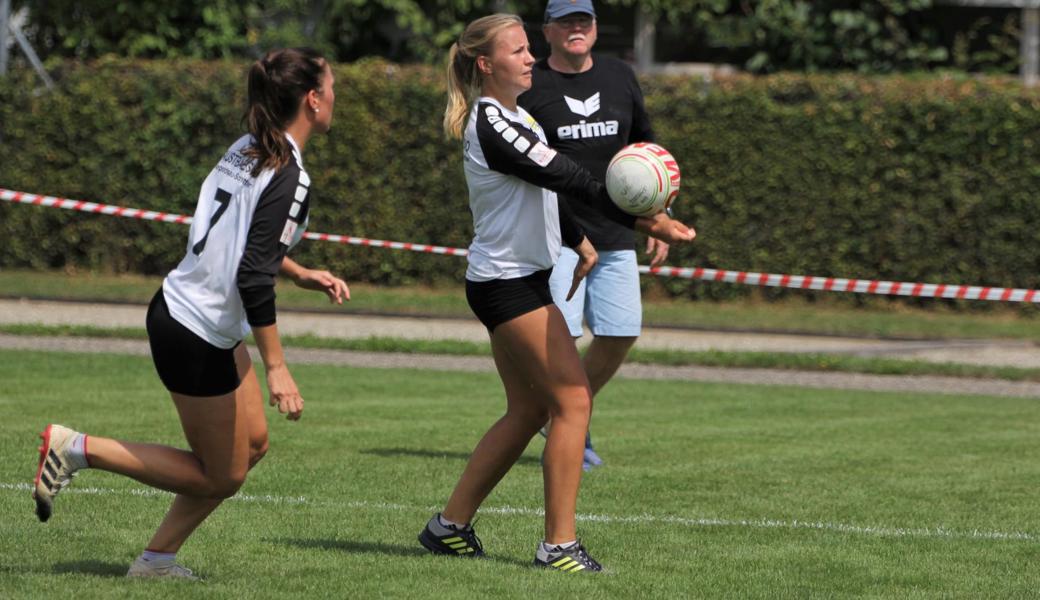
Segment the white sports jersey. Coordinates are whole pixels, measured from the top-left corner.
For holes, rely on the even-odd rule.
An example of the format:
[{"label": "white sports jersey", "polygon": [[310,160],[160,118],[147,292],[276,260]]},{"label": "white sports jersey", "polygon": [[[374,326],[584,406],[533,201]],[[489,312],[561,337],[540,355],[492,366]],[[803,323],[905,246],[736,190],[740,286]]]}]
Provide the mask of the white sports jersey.
[{"label": "white sports jersey", "polygon": [[[287,133],[294,159],[277,171],[265,169],[254,178],[250,173],[256,161],[242,153],[252,142],[251,136],[245,135],[231,146],[203,183],[191,226],[185,258],[163,281],[164,295],[172,317],[204,340],[220,348],[231,348],[250,332],[249,324],[266,325],[274,322],[274,278],[287,251],[301,239],[308,221],[310,179],[304,170],[300,153],[295,141]],[[242,303],[245,295],[250,302]]]},{"label": "white sports jersey", "polygon": [[466,278],[471,281],[518,278],[553,267],[559,256],[562,236],[569,245],[576,245],[584,235],[565,206],[561,208],[556,191],[564,191],[583,199],[598,199],[605,195],[604,187],[586,171],[547,146],[544,133],[535,120],[521,108],[512,112],[490,97],[480,97],[471,110],[463,138],[464,152],[464,169],[469,191],[469,203],[473,218],[475,235],[469,249]]}]

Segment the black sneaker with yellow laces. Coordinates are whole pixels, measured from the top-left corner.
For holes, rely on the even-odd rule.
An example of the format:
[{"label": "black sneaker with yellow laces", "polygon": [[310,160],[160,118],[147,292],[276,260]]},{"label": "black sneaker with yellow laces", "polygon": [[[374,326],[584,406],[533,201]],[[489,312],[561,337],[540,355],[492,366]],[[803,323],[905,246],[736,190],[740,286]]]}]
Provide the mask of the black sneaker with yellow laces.
[{"label": "black sneaker with yellow laces", "polygon": [[432,553],[471,558],[482,557],[484,553],[482,545],[471,524],[462,527],[451,524],[442,524],[439,513],[432,517],[418,537],[419,542]]},{"label": "black sneaker with yellow laces", "polygon": [[539,544],[534,562],[534,566],[570,573],[598,572],[602,571],[602,566],[588,554],[580,541],[579,541],[565,548],[561,546],[548,546],[544,543]]}]

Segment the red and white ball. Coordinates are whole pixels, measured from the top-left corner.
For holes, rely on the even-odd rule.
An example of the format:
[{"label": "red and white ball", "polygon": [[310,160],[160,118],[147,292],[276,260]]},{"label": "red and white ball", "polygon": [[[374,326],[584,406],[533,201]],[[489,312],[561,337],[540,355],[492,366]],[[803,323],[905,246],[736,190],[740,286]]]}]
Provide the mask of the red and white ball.
[{"label": "red and white ball", "polygon": [[668,208],[679,192],[680,184],[680,172],[677,162],[667,150],[657,144],[644,142],[629,145],[621,149],[612,159],[607,168],[605,184],[609,195],[615,204],[624,212],[637,216],[651,216]]}]

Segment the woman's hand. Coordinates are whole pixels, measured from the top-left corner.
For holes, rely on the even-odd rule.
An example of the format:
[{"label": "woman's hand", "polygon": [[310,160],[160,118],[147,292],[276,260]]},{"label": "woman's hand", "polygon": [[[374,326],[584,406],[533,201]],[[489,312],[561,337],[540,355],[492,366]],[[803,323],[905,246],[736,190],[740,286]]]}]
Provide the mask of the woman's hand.
[{"label": "woman's hand", "polygon": [[342,304],[344,299],[350,301],[349,289],[345,281],[333,275],[329,272],[302,268],[293,279],[296,285],[302,288],[317,291],[324,291],[332,303]]},{"label": "woman's hand", "polygon": [[586,236],[579,245],[573,249],[578,255],[578,261],[574,270],[572,284],[566,298],[569,302],[577,290],[581,282],[596,264],[598,260],[598,254]]},{"label": "woman's hand", "polygon": [[696,232],[691,228],[680,222],[669,217],[662,212],[652,217],[638,217],[635,224],[635,228],[667,244],[677,244],[691,242],[696,236]]},{"label": "woman's hand", "polygon": [[277,406],[280,413],[285,414],[289,420],[299,420],[303,409],[303,399],[285,363],[277,365],[267,369],[266,377],[270,396],[269,400],[270,406]]}]

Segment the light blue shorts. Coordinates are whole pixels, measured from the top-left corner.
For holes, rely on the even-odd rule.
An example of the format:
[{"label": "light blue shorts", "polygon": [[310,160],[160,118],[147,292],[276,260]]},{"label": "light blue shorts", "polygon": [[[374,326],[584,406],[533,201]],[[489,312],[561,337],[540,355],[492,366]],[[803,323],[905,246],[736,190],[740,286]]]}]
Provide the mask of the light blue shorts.
[{"label": "light blue shorts", "polygon": [[642,314],[639,275],[635,250],[599,251],[599,262],[582,282],[570,302],[564,300],[572,282],[574,269],[578,259],[577,254],[565,246],[550,278],[550,287],[554,302],[564,315],[572,335],[579,338],[582,334],[582,320],[583,316],[594,336],[636,337],[640,335]]}]

